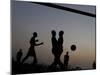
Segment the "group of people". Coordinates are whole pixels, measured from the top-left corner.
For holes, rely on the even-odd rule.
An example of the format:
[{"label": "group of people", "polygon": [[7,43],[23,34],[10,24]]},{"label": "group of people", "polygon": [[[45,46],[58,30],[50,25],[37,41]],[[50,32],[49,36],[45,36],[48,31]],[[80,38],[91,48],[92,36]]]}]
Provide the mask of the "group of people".
[{"label": "group of people", "polygon": [[[63,69],[64,67],[67,68],[68,64],[69,58],[68,51],[67,53],[64,57],[64,66],[60,59],[60,57],[63,51],[63,40],[64,42],[63,37],[64,32],[62,31],[59,32],[59,37],[57,41],[56,36],[56,31],[54,30],[51,31],[52,37],[51,39],[52,43],[52,53],[54,56],[54,62],[50,65],[52,66],[56,66],[58,64],[60,67],[61,68]],[[66,60],[67,60],[67,61],[66,62]]]},{"label": "group of people", "polygon": [[[54,60],[52,64],[51,63],[51,67],[59,65],[61,69],[62,68],[66,68],[67,70],[69,58],[68,52],[66,52],[66,55],[64,57],[64,64],[61,62],[60,57],[63,51],[63,40],[64,42],[63,37],[64,31],[60,31],[59,33],[59,37],[57,41],[56,36],[56,31],[54,30],[51,31],[52,36],[51,40],[52,44],[52,53],[54,56]],[[35,50],[35,46],[43,45],[43,42],[37,44],[36,42],[40,41],[37,39],[36,40],[37,35],[38,37],[37,32],[34,32],[32,37],[30,41],[30,47],[28,52],[26,56],[23,58],[22,63],[24,63],[24,62],[27,58],[31,56],[34,57],[33,64],[36,64],[37,62],[37,60]],[[22,50],[21,48],[17,54],[17,61],[20,63],[21,62],[20,59],[22,55]]]}]

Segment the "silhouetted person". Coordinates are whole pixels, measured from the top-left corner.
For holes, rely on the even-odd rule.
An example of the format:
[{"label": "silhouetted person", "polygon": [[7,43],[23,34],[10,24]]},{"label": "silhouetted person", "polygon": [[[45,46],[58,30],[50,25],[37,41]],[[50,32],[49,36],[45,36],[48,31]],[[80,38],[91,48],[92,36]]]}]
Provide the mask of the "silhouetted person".
[{"label": "silhouetted person", "polygon": [[96,62],[94,60],[93,65],[93,69],[96,69]]},{"label": "silhouetted person", "polygon": [[52,52],[55,57],[57,56],[58,45],[56,37],[56,33],[53,29],[51,33],[52,33],[51,43],[52,41]]},{"label": "silhouetted person", "polygon": [[68,53],[70,52],[66,52],[66,55],[64,57],[64,65],[66,71],[68,68],[69,57]]},{"label": "silhouetted person", "polygon": [[60,57],[63,51],[63,36],[64,32],[62,31],[60,31],[59,33],[58,44],[59,50],[58,54],[59,52],[59,57]]},{"label": "silhouetted person", "polygon": [[60,57],[63,51],[63,36],[64,32],[62,31],[59,32],[58,45],[58,50],[57,55],[58,53],[57,57],[58,63],[62,69],[63,67],[64,69],[64,66],[60,60]]},{"label": "silhouetted person", "polygon": [[54,56],[54,60],[50,67],[51,68],[57,65],[57,56],[58,52],[57,54],[58,47],[58,43],[56,37],[56,31],[54,30],[51,31],[52,36],[51,40],[52,46],[52,53]]},{"label": "silhouetted person", "polygon": [[37,60],[35,51],[34,47],[37,46],[42,45],[44,43],[42,42],[38,44],[35,43],[39,41],[37,39],[36,41],[37,33],[35,32],[34,31],[33,36],[30,41],[30,47],[28,52],[25,58],[24,58],[22,62],[23,64],[25,60],[30,56],[34,57],[34,59],[33,64],[37,63]]},{"label": "silhouetted person", "polygon": [[22,49],[20,49],[17,53],[16,57],[17,61],[17,63],[20,63],[21,62],[21,58],[23,54],[22,51]]}]

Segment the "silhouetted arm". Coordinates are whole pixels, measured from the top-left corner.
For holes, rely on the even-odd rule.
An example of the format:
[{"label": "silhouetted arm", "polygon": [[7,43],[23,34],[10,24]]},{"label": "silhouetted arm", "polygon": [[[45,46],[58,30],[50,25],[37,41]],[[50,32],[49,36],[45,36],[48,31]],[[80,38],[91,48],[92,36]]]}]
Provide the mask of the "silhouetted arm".
[{"label": "silhouetted arm", "polygon": [[43,42],[42,42],[38,44],[35,44],[35,46],[38,46],[43,44]]}]

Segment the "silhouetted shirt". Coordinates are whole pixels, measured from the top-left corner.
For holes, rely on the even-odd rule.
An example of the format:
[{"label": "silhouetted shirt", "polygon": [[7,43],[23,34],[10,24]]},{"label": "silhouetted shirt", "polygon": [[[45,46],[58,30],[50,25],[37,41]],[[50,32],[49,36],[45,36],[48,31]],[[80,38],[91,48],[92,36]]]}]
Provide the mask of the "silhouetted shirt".
[{"label": "silhouetted shirt", "polygon": [[57,41],[55,37],[52,37],[52,48],[55,48],[53,49],[57,48]]},{"label": "silhouetted shirt", "polygon": [[34,47],[35,45],[35,38],[33,36],[30,41],[30,45]]},{"label": "silhouetted shirt", "polygon": [[63,49],[63,37],[59,37],[58,41],[58,45],[60,49]]},{"label": "silhouetted shirt", "polygon": [[36,45],[35,42],[35,38],[33,36],[30,41],[30,47],[28,53],[28,55],[33,55],[31,56],[35,55],[34,45],[35,46]]},{"label": "silhouetted shirt", "polygon": [[70,56],[66,55],[64,57],[64,64],[66,64],[67,63],[68,65],[69,57]]}]

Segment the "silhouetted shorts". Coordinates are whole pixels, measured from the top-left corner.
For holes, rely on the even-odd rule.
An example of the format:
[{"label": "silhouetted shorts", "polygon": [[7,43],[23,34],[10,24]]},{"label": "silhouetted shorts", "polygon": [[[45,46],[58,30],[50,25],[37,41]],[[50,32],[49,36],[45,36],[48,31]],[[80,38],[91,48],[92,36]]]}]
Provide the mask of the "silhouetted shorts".
[{"label": "silhouetted shorts", "polygon": [[34,48],[35,47],[30,47],[29,49],[28,56],[35,56],[36,54]]}]

